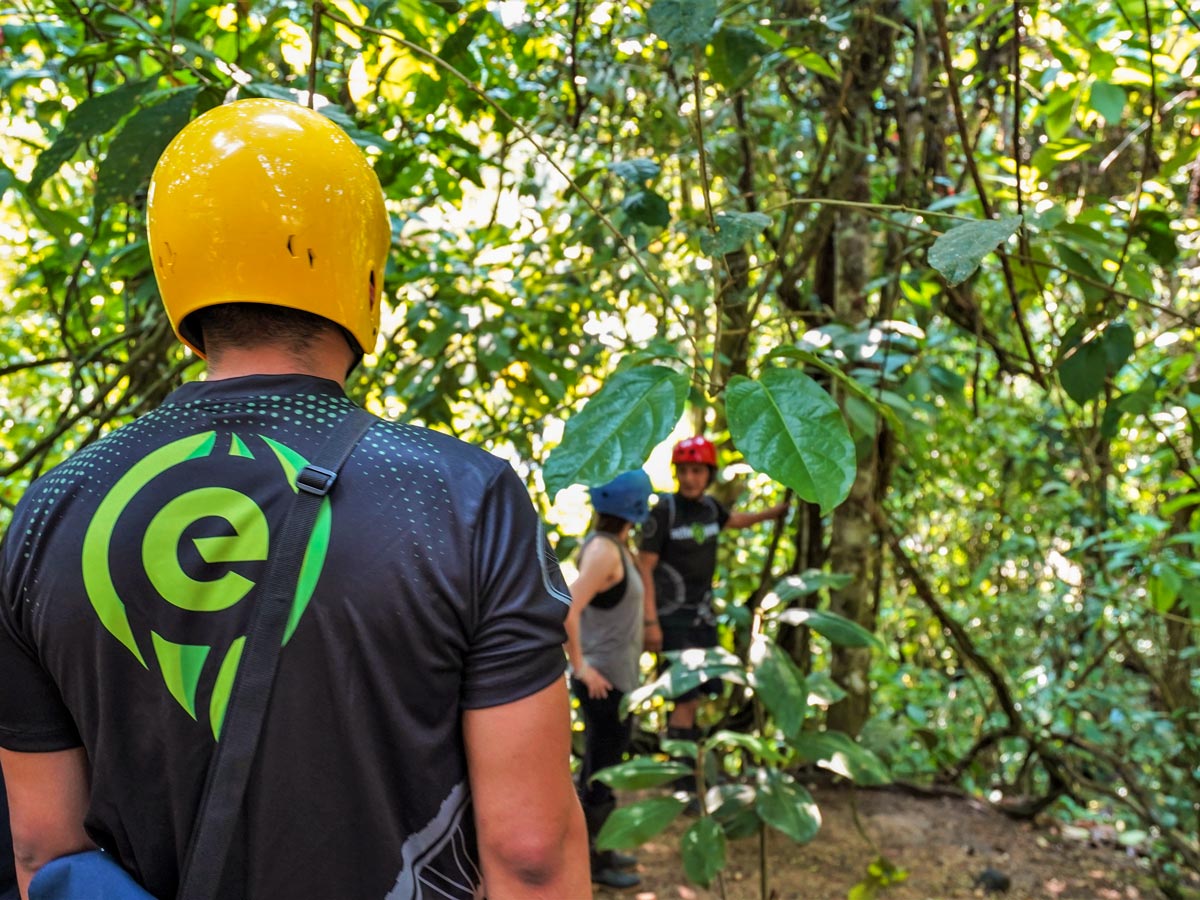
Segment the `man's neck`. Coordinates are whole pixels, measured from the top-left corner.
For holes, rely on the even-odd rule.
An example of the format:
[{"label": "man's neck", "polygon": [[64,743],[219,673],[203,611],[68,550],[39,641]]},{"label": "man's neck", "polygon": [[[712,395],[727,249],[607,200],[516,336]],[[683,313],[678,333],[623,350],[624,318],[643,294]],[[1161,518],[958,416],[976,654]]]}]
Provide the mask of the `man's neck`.
[{"label": "man's neck", "polygon": [[353,355],[344,338],[339,334],[319,335],[301,357],[290,348],[274,344],[266,344],[249,347],[225,347],[208,359],[208,380],[219,380],[254,375],[305,375],[327,379],[343,385],[353,361]]}]

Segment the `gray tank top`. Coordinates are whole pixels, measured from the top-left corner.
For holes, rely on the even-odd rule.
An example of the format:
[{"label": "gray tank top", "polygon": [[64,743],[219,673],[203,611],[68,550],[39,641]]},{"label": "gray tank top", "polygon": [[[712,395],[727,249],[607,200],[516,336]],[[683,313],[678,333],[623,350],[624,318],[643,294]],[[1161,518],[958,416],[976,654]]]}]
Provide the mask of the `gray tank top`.
[{"label": "gray tank top", "polygon": [[618,546],[624,566],[625,588],[619,600],[609,608],[598,608],[590,603],[581,614],[580,636],[583,654],[587,663],[600,672],[621,692],[628,693],[637,688],[639,681],[638,663],[642,647],[643,633],[643,606],[644,590],[640,574],[627,548],[612,536],[599,531],[588,536],[582,545],[581,556],[589,543],[596,538],[607,539]]}]

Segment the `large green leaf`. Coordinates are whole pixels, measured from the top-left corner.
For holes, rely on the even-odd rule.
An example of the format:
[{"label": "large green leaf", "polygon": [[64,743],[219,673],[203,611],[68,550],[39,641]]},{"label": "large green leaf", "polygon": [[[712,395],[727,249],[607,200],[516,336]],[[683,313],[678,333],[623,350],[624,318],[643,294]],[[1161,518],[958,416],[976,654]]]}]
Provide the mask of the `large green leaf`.
[{"label": "large green leaf", "polygon": [[694,883],[707,887],[718,872],[726,866],[726,842],[725,835],[720,825],[714,818],[705,816],[693,823],[684,834],[681,841],[681,853],[686,875]]},{"label": "large green leaf", "polygon": [[727,87],[734,87],[744,82],[754,75],[763,56],[769,49],[753,30],[747,28],[727,26],[719,30],[712,42],[712,55],[710,66],[712,73],[717,80]]},{"label": "large green leaf", "polygon": [[1014,234],[1022,223],[1022,216],[1012,216],[997,220],[978,220],[965,223],[954,228],[939,237],[928,252],[928,263],[942,275],[950,285],[957,285],[974,273],[985,256],[993,251]]},{"label": "large green leaf", "polygon": [[793,741],[794,748],[804,759],[815,762],[820,766],[863,785],[881,785],[890,783],[892,779],[887,767],[870,751],[855,742],[844,733],[833,731],[804,733]]},{"label": "large green leaf", "polygon": [[795,626],[807,627],[826,637],[833,643],[841,646],[884,649],[884,644],[878,637],[858,624],[835,613],[819,610],[798,608],[786,610],[779,615],[780,621]]},{"label": "large green leaf", "polygon": [[189,86],[172,91],[161,103],[141,109],[131,117],[113,140],[108,153],[99,169],[94,204],[99,212],[116,202],[131,199],[139,188],[147,182],[156,163],[169,142],[189,121],[193,105],[200,90],[200,86]]},{"label": "large green leaf", "polygon": [[660,228],[666,227],[670,222],[670,211],[667,201],[652,190],[646,189],[629,194],[622,203],[621,208],[634,220],[652,226]]},{"label": "large green leaf", "polygon": [[780,600],[785,603],[803,596],[808,596],[824,588],[840,589],[853,582],[853,576],[847,574],[829,573],[813,569],[808,569],[798,575],[788,576],[776,583],[774,590]]},{"label": "large green leaf", "polygon": [[821,825],[820,812],[810,793],[789,774],[771,769],[760,769],[757,774],[758,788],[756,796],[756,809],[762,820],[798,843],[806,843],[815,837]]},{"label": "large green leaf", "polygon": [[641,186],[657,177],[661,170],[660,164],[649,158],[640,157],[612,163],[608,166],[609,170],[630,185]]},{"label": "large green leaf", "polygon": [[680,53],[703,46],[707,43],[716,19],[718,8],[718,0],[656,0],[648,14],[648,24],[651,30],[667,43],[673,53]]},{"label": "large green leaf", "polygon": [[85,141],[109,131],[134,108],[137,102],[153,85],[153,81],[126,82],[111,91],[88,98],[67,114],[62,130],[52,144],[39,155],[29,183],[31,197],[39,190],[42,184],[66,162]]},{"label": "large green leaf", "polygon": [[673,796],[653,798],[641,801],[616,809],[605,822],[596,839],[596,846],[598,850],[627,849],[635,848],[664,831],[686,806],[686,801]]},{"label": "large green leaf", "polygon": [[781,369],[768,369],[756,380],[737,375],[729,381],[726,398],[727,417],[733,442],[753,467],[791,488],[805,501],[818,504],[823,514],[829,512],[847,497],[856,475],[856,457],[854,444],[838,406],[816,382],[801,372]]},{"label": "large green leaf", "polygon": [[1107,123],[1112,124],[1119,123],[1127,102],[1127,97],[1124,89],[1116,85],[1103,81],[1098,80],[1092,83],[1090,94],[1090,106],[1104,118]]},{"label": "large green leaf", "polygon": [[722,256],[740,248],[749,240],[761,233],[771,224],[771,218],[766,214],[754,212],[720,212],[715,215],[717,233],[705,232],[700,236],[700,244],[702,252],[710,256]]},{"label": "large green leaf", "polygon": [[1082,404],[1100,395],[1107,378],[1113,377],[1128,361],[1135,349],[1134,333],[1130,326],[1122,322],[1112,323],[1100,333],[1088,334],[1088,322],[1081,321],[1072,326],[1064,337],[1064,349],[1058,367],[1059,378],[1065,391],[1077,403]]},{"label": "large green leaf", "polygon": [[638,756],[623,763],[603,769],[595,774],[592,778],[618,790],[640,790],[659,786],[692,772],[692,767],[669,759],[659,759],[647,756]]},{"label": "large green leaf", "polygon": [[654,446],[667,438],[682,414],[688,388],[688,376],[666,366],[650,365],[622,371],[610,378],[579,413],[568,419],[561,444],[550,453],[544,472],[546,487],[552,498],[561,489],[573,483],[599,485],[643,463]]},{"label": "large green leaf", "polygon": [[737,747],[750,752],[757,760],[781,764],[786,761],[786,757],[779,749],[776,740],[772,737],[768,738],[731,730],[721,730],[709,738],[706,744],[713,747],[720,747],[724,748]]},{"label": "large green leaf", "polygon": [[763,703],[773,716],[778,727],[790,739],[798,735],[804,723],[807,711],[807,691],[804,675],[787,653],[783,651],[769,637],[757,635],[751,647],[751,683]]},{"label": "large green leaf", "polygon": [[654,697],[673,698],[689,691],[712,679],[719,679],[741,684],[746,682],[744,665],[737,656],[720,647],[665,652],[662,656],[672,663],[658,678],[625,695],[620,706],[623,714]]}]

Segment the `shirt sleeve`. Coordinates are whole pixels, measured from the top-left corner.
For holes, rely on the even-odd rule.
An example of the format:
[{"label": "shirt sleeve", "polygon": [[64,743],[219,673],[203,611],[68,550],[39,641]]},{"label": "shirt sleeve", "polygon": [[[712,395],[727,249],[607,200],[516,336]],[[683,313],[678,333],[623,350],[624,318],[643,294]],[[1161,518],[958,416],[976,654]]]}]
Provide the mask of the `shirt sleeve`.
[{"label": "shirt sleeve", "polygon": [[56,685],[42,666],[33,647],[24,635],[17,620],[20,607],[7,586],[9,575],[7,554],[2,554],[5,564],[3,575],[5,584],[0,586],[0,686],[0,747],[16,752],[47,752],[69,749],[81,744],[72,716],[66,708]]},{"label": "shirt sleeve", "polygon": [[638,545],[640,550],[661,555],[665,548],[669,533],[668,506],[670,501],[663,495],[659,495],[657,504],[652,508],[650,514],[641,527]]},{"label": "shirt sleeve", "polygon": [[709,495],[709,499],[716,511],[717,522],[719,531],[725,528],[731,513],[730,509],[722,504],[714,498]]},{"label": "shirt sleeve", "polygon": [[566,671],[564,622],[571,602],[568,591],[542,525],[518,476],[506,465],[489,486],[474,528],[473,579],[475,618],[463,681],[461,704],[466,708],[483,708],[512,702],[541,690]]}]

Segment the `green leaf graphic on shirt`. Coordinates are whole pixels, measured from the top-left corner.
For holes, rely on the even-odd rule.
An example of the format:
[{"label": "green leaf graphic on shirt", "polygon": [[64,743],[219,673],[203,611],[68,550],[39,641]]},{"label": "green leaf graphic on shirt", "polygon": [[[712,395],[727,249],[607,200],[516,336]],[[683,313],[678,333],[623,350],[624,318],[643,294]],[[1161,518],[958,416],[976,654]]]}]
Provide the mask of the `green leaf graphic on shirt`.
[{"label": "green leaf graphic on shirt", "polygon": [[201,671],[211,648],[207,646],[185,645],[172,642],[152,631],[151,635],[155,651],[165,683],[172,694],[193,719],[195,718],[195,695]]},{"label": "green leaf graphic on shirt", "polygon": [[[109,554],[114,543],[140,545],[143,571],[159,597],[176,609],[202,615],[229,609],[245,598],[255,586],[255,581],[227,567],[232,564],[267,561],[271,547],[271,528],[262,509],[252,497],[230,488],[216,485],[195,487],[165,501],[139,536],[120,520],[129,505],[151,482],[183,463],[215,453],[217,432],[206,432],[169,443],[136,462],[117,482],[101,502],[85,535],[81,562],[85,589],[102,624],[147,670],[149,666],[140,646],[147,638],[137,636],[113,574]],[[197,697],[206,663],[213,654],[214,647],[171,640],[172,627],[149,631],[149,639],[165,686],[188,715],[196,719]],[[327,497],[322,503],[302,561],[300,575],[282,641],[289,642],[315,590],[328,552],[332,527],[331,507]],[[247,438],[233,434],[223,450],[231,459],[253,464],[274,458],[279,467],[276,473],[295,493],[297,473],[309,462],[296,451],[265,436],[253,435],[273,452],[256,455]],[[214,736],[218,738],[245,640],[239,635],[226,650],[214,678],[207,706]],[[215,578],[187,570],[180,549],[189,544],[205,565],[224,567]],[[188,533],[197,522],[208,519],[224,520],[224,533],[195,536]],[[190,486],[196,483],[189,473],[172,473],[171,482]],[[153,604],[139,606],[143,616],[155,621]]]},{"label": "green leaf graphic on shirt", "polygon": [[105,628],[127,647],[143,666],[149,668],[134,638],[125,607],[114,584],[109,564],[109,549],[117,520],[128,504],[146,484],[162,472],[191,458],[207,455],[215,441],[215,432],[206,432],[176,441],[153,452],[134,465],[113,487],[100,505],[85,535],[82,556],[84,585],[92,604]]},{"label": "green leaf graphic on shirt", "polygon": [[210,703],[210,718],[214,739],[219,739],[235,676],[239,665],[245,642],[245,637],[239,637],[231,645],[222,663],[214,686]]}]

